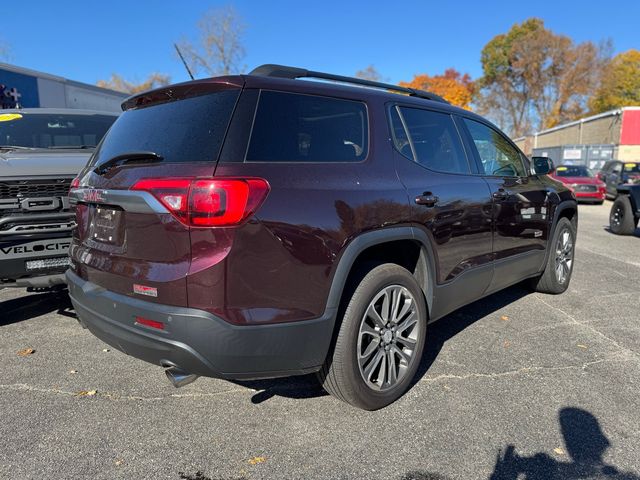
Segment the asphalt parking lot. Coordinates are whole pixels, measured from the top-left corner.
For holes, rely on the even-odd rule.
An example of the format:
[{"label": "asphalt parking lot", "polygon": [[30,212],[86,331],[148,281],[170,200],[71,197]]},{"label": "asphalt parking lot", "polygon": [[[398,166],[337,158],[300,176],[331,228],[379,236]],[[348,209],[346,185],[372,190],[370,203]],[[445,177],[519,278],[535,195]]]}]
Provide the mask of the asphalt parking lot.
[{"label": "asphalt parking lot", "polygon": [[[19,290],[0,290],[0,479],[56,479],[60,478],[125,479],[399,479],[640,478],[640,229],[633,238],[616,236],[606,231],[610,201],[603,206],[581,206],[575,270],[570,290],[562,296],[534,295],[519,285],[466,307],[429,327],[427,349],[416,384],[400,401],[381,411],[365,412],[353,409],[325,394],[310,377],[238,384],[207,378],[177,390],[169,384],[161,370],[108,348],[78,325],[61,294],[29,294]],[[30,348],[34,353],[22,356],[16,352]]]}]

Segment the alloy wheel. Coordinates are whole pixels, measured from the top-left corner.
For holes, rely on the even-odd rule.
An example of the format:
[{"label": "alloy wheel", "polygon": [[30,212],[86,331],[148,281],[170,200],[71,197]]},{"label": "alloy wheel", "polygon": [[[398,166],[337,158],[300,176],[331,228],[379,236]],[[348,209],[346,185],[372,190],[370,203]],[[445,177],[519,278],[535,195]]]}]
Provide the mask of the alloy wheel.
[{"label": "alloy wheel", "polygon": [[403,379],[411,363],[415,361],[414,354],[421,327],[418,321],[418,311],[414,297],[408,289],[400,285],[392,285],[384,288],[377,294],[369,304],[364,314],[359,327],[357,347],[357,356],[360,374],[368,386],[374,390],[382,391],[390,389]]},{"label": "alloy wheel", "polygon": [[560,284],[564,284],[568,279],[570,274],[573,261],[573,241],[570,230],[566,228],[559,235],[556,246],[555,268],[556,278]]}]

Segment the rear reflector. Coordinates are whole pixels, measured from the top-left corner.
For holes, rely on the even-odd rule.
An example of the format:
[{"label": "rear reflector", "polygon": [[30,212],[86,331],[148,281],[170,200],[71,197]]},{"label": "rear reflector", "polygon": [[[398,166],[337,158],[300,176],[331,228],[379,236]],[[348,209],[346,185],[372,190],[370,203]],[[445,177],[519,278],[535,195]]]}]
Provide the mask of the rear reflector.
[{"label": "rear reflector", "polygon": [[162,322],[157,321],[137,316],[135,318],[136,323],[142,325],[153,328],[161,330],[164,330],[165,324]]},{"label": "rear reflector", "polygon": [[198,227],[216,227],[240,225],[257,210],[266,197],[269,191],[269,185],[264,179],[256,178],[226,178],[222,177],[213,179],[192,179],[188,178],[154,179],[142,179],[132,186],[131,190],[139,190],[151,192],[178,220],[187,225]]},{"label": "rear reflector", "polygon": [[136,294],[144,295],[153,297],[157,297],[158,293],[157,288],[153,287],[145,286],[146,285],[133,284],[133,292]]}]

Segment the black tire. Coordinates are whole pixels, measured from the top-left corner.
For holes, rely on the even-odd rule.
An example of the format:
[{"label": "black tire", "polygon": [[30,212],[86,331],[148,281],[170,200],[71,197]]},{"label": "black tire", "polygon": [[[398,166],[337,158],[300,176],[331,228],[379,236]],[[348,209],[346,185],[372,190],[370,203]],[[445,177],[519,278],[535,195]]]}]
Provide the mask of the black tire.
[{"label": "black tire", "polygon": [[[531,285],[534,290],[541,293],[556,294],[563,293],[568,288],[571,278],[575,256],[575,251],[576,229],[569,219],[563,217],[557,222],[552,239],[547,248],[549,249],[547,261],[544,270],[541,275],[531,280]],[[568,233],[571,242],[570,251],[565,253],[557,251],[559,244],[564,239],[565,232]],[[570,262],[567,267],[565,264],[562,269],[566,276],[560,279],[557,271],[558,263],[567,258],[568,253],[570,256]]]},{"label": "black tire", "polygon": [[634,214],[630,199],[627,195],[619,195],[614,202],[610,212],[609,220],[610,224],[610,230],[614,233],[620,235],[632,235],[637,227],[638,221]]},{"label": "black tire", "polygon": [[[412,274],[407,270],[395,264],[383,264],[374,267],[367,272],[358,283],[350,298],[345,299],[346,307],[333,347],[318,375],[319,380],[325,390],[340,399],[356,407],[368,410],[375,410],[386,406],[398,399],[408,390],[419,366],[425,342],[427,322],[427,310],[423,292]],[[397,323],[390,322],[378,333],[370,354],[361,356],[370,359],[370,365],[362,366],[359,361],[361,350],[369,351],[369,346],[363,347],[365,340],[359,343],[359,338],[367,339],[370,333],[361,333],[364,324],[371,321],[372,316],[365,315],[375,299],[384,299],[384,295],[391,292],[386,298],[392,298],[393,292],[402,292],[398,300],[406,299],[402,305],[415,305],[415,309],[409,311],[409,315],[401,316]],[[403,325],[403,319],[416,318],[418,322],[406,329],[415,335],[415,344],[411,347],[406,347],[402,341],[399,326]],[[402,370],[402,359],[393,352],[399,349],[405,352],[411,352],[402,374],[398,373],[395,383],[390,380],[387,386],[383,379],[392,372],[391,363],[394,372]],[[376,361],[380,354],[379,369],[373,367],[368,382],[364,378],[367,368]],[[399,300],[396,309],[388,308],[389,318],[396,318],[392,311],[398,312],[402,308]],[[374,384],[374,380],[383,384],[379,388]],[[385,365],[383,373],[381,364]],[[393,329],[394,333],[386,334]]]}]

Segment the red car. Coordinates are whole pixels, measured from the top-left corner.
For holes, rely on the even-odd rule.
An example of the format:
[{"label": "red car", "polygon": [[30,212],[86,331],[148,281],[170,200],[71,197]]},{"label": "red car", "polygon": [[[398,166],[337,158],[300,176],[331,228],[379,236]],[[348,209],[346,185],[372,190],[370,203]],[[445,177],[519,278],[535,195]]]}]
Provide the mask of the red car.
[{"label": "red car", "polygon": [[606,193],[606,185],[600,180],[585,166],[569,165],[560,165],[550,175],[555,179],[560,181],[573,191],[578,201],[602,204],[604,201]]}]

